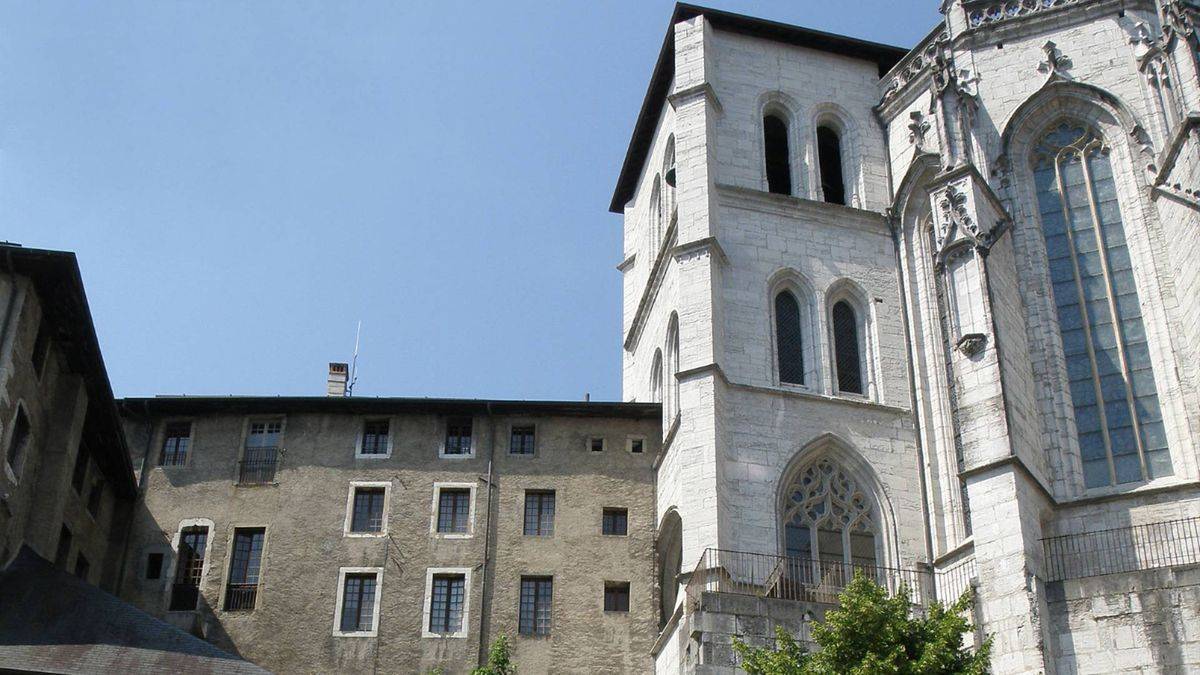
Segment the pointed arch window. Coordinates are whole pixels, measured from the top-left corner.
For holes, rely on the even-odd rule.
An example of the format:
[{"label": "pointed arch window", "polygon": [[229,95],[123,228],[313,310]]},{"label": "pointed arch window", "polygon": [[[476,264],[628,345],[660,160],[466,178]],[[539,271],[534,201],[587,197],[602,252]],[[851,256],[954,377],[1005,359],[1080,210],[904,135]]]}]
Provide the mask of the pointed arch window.
[{"label": "pointed arch window", "polygon": [[871,498],[854,477],[826,456],[813,462],[797,474],[788,485],[781,514],[786,555],[800,560],[792,564],[793,581],[804,584],[835,580],[845,583],[853,576],[853,570],[866,568],[869,573],[878,565],[878,525]]},{"label": "pointed arch window", "polygon": [[1173,474],[1143,320],[1120,211],[1109,151],[1097,132],[1079,121],[1064,119],[1043,136],[1033,153],[1032,167],[1053,292],[1086,486],[1090,488],[1137,482]]},{"label": "pointed arch window", "polygon": [[680,413],[680,393],[678,375],[680,371],[680,343],[678,321],[677,315],[672,315],[668,330],[666,361],[667,385],[665,394],[667,402],[663,409],[668,413],[667,421],[670,425]]},{"label": "pointed arch window", "polygon": [[653,361],[650,380],[650,401],[657,403],[661,403],[663,394],[663,363],[661,350],[656,350]]},{"label": "pointed arch window", "polygon": [[805,381],[802,327],[800,305],[795,295],[789,290],[782,290],[775,297],[775,322],[776,344],[779,378],[781,383],[803,385]]},{"label": "pointed arch window", "polygon": [[787,195],[792,195],[789,142],[787,123],[782,117],[774,113],[764,115],[763,124],[765,160],[768,189],[771,193]]},{"label": "pointed arch window", "polygon": [[662,240],[662,227],[663,205],[660,176],[656,175],[653,182],[650,203],[649,229],[651,246],[651,256],[653,257],[657,252]]},{"label": "pointed arch window", "polygon": [[846,205],[846,193],[842,166],[842,151],[840,134],[832,127],[828,125],[820,125],[817,130],[817,142],[820,176],[823,198],[825,202]]},{"label": "pointed arch window", "polygon": [[834,342],[838,389],[839,393],[850,393],[863,394],[862,360],[860,350],[858,316],[853,307],[846,300],[840,300],[834,304],[831,314]]}]

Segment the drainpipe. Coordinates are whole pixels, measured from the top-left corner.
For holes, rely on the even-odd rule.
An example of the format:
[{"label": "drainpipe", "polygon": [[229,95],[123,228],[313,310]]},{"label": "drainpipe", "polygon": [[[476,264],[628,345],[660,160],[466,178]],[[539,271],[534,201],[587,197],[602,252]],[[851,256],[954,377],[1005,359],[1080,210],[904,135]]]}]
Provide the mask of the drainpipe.
[{"label": "drainpipe", "polygon": [[485,402],[490,430],[488,469],[486,481],[486,504],[484,550],[481,575],[480,625],[477,665],[481,667],[486,663],[488,651],[487,636],[487,629],[490,624],[490,614],[491,604],[488,594],[488,576],[491,560],[491,551],[493,472],[497,435],[496,424],[493,414],[491,402]]}]

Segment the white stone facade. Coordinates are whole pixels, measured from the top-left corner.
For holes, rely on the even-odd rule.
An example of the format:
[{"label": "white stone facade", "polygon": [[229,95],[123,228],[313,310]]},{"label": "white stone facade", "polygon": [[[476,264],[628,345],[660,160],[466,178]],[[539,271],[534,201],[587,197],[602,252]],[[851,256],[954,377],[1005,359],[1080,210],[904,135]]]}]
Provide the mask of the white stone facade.
[{"label": "white stone facade", "polygon": [[[684,5],[677,8],[613,202],[624,214],[624,398],[664,401],[664,454],[656,472],[660,527],[682,533],[678,543],[659,541],[667,561],[677,544],[682,585],[708,548],[782,555],[804,549],[779,516],[796,470],[829,456],[860,484],[871,486],[875,564],[900,568],[972,570],[979,634],[993,636],[994,673],[1182,672],[1200,669],[1200,531],[1182,540],[1167,522],[1200,518],[1200,77],[1195,24],[1200,7],[1183,0],[957,0],[943,3],[944,23],[909,53]],[[1036,173],[1032,157],[1048,134],[1063,124],[1091,131],[1093,144],[1080,151],[1083,189],[1067,173]],[[1054,546],[1093,546],[1103,534],[1129,559],[1102,574],[1079,574]],[[655,657],[659,672],[723,670],[666,628]],[[1062,260],[1073,260],[1090,363],[1070,346]],[[1047,190],[1058,190],[1072,226],[1070,259],[1050,250]],[[823,163],[817,127],[833,129],[838,138],[845,204],[826,203],[835,172]],[[1101,432],[1080,433],[1086,402],[1073,400],[1081,362],[1100,397]],[[787,181],[770,181],[772,143],[764,132],[765,116],[782,120],[787,136]],[[798,302],[799,346],[778,336],[777,293],[787,290]],[[782,375],[781,350],[802,354],[803,377]],[[861,382],[839,375],[855,338]],[[1157,556],[1154,533],[1171,532],[1174,557]],[[845,303],[857,323],[849,339],[833,307]],[[1105,248],[1090,258],[1085,238],[1094,230]],[[1122,414],[1129,413],[1134,441],[1123,445]],[[1102,259],[1103,277],[1086,277],[1084,268]],[[1047,188],[1045,176],[1060,175],[1062,182]]]}]

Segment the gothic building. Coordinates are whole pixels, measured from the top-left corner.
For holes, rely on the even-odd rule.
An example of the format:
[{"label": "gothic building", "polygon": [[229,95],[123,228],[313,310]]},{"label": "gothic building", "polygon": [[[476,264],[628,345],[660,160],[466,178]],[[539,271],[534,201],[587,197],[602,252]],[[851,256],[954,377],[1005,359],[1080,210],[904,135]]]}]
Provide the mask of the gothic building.
[{"label": "gothic building", "polygon": [[1183,0],[944,0],[944,21],[910,51],[687,5],[677,5],[634,131],[610,209],[624,215],[624,397],[663,403],[663,441],[656,482],[663,633],[653,649],[657,672],[721,672],[734,666],[730,635],[770,636],[772,623],[800,632],[855,568],[889,585],[910,584],[917,604],[976,589],[978,636],[992,635],[994,673],[1180,672],[1200,669],[1200,398],[1200,94],[1195,23],[1200,6]]}]

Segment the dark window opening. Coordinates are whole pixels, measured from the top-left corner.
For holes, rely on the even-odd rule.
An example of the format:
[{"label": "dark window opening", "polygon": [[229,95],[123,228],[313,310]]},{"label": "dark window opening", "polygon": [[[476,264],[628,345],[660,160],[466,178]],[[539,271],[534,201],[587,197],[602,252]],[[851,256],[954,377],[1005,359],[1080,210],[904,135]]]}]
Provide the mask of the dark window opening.
[{"label": "dark window opening", "polygon": [[469,531],[470,500],[470,489],[440,489],[437,528],[438,533],[465,533]]},{"label": "dark window opening", "polygon": [[846,301],[838,301],[832,311],[838,386],[839,392],[863,394],[861,363],[859,348],[857,317],[852,307]]},{"label": "dark window opening", "polygon": [[838,133],[833,129],[827,126],[820,126],[817,130],[818,155],[822,190],[825,202],[846,205],[846,200],[844,178],[843,178],[841,145]]},{"label": "dark window opening", "polygon": [[775,311],[777,354],[780,382],[790,384],[804,384],[804,365],[800,307],[794,295],[788,291],[782,291],[775,298]]},{"label": "dark window opening", "polygon": [[145,576],[146,580],[156,580],[161,578],[164,559],[163,553],[149,553],[147,557]]},{"label": "dark window opening", "polygon": [[604,450],[604,439],[602,438],[596,437],[589,440],[590,448],[592,452],[600,452]]},{"label": "dark window opening", "polygon": [[781,118],[775,115],[768,115],[763,118],[765,159],[768,189],[770,193],[792,195],[791,185],[790,156],[787,125]]},{"label": "dark window opening", "polygon": [[23,408],[18,405],[12,433],[10,439],[6,457],[8,464],[14,471],[18,473],[20,460],[29,440],[31,429],[29,421]]},{"label": "dark window opening", "polygon": [[639,454],[644,452],[644,439],[638,438],[630,440],[630,452],[635,454]]},{"label": "dark window opening", "polygon": [[602,525],[602,534],[607,535],[622,536],[627,535],[627,509],[619,508],[603,508]]},{"label": "dark window opening", "polygon": [[604,595],[604,611],[609,612],[629,612],[629,606],[630,584],[627,582],[605,582]]},{"label": "dark window opening", "polygon": [[43,376],[50,349],[50,331],[48,326],[43,322],[39,327],[35,339],[31,359],[36,374],[39,379]]},{"label": "dark window opening", "polygon": [[525,497],[524,534],[534,536],[552,536],[554,529],[555,493],[551,491],[527,491]]},{"label": "dark window opening", "polygon": [[90,567],[90,563],[82,553],[76,555],[76,561],[74,573],[76,577],[87,582],[88,574]]},{"label": "dark window opening", "polygon": [[78,495],[82,496],[84,484],[85,484],[90,454],[87,445],[81,440],[77,450],[77,454],[72,471],[72,479],[71,483],[74,490]]},{"label": "dark window opening", "polygon": [[71,548],[73,536],[69,528],[65,524],[61,526],[60,535],[57,546],[55,558],[55,566],[65,571]]},{"label": "dark window opening", "polygon": [[343,632],[366,632],[372,630],[374,621],[374,609],[377,580],[377,575],[373,573],[365,574],[346,574],[344,583],[342,612],[339,629]]},{"label": "dark window opening", "polygon": [[369,420],[364,423],[360,455],[386,455],[388,451],[390,426],[389,420]]},{"label": "dark window opening", "polygon": [[203,574],[208,532],[207,527],[188,527],[181,532],[173,587],[169,607],[169,611],[191,611],[196,609],[199,597],[199,587]]},{"label": "dark window opening", "polygon": [[461,574],[454,575],[434,575],[431,602],[429,632],[439,634],[452,634],[460,632],[462,628],[463,608],[465,593],[465,576]]},{"label": "dark window opening", "polygon": [[265,537],[265,530],[261,528],[240,528],[235,530],[232,555],[223,608],[227,611],[247,611],[255,608]]},{"label": "dark window opening", "polygon": [[350,532],[356,533],[382,533],[384,520],[385,488],[379,487],[355,487],[354,492]]},{"label": "dark window opening", "polygon": [[535,427],[532,425],[515,425],[511,428],[510,443],[509,450],[510,454],[529,455],[534,454],[535,445]]},{"label": "dark window opening", "polygon": [[519,634],[530,636],[542,636],[549,635],[551,630],[551,616],[553,589],[553,582],[551,577],[521,577],[519,617]]},{"label": "dark window opening", "polygon": [[452,418],[447,421],[445,446],[444,455],[471,455],[472,425],[472,418]]},{"label": "dark window opening", "polygon": [[160,454],[160,466],[178,466],[186,463],[190,442],[191,423],[187,422],[170,423],[165,428],[163,445]]}]

